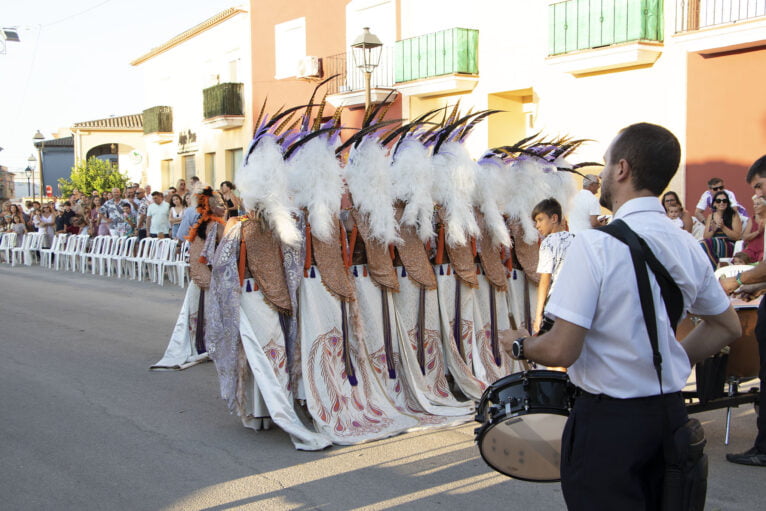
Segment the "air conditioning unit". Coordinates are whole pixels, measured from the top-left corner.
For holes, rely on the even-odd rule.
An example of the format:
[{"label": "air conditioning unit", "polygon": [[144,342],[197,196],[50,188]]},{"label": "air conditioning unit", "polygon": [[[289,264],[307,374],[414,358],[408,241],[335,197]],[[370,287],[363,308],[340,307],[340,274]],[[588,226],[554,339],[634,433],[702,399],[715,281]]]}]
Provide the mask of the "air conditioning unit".
[{"label": "air conditioning unit", "polygon": [[312,56],[306,56],[299,60],[296,75],[297,78],[318,78],[322,76],[322,60],[320,57]]}]

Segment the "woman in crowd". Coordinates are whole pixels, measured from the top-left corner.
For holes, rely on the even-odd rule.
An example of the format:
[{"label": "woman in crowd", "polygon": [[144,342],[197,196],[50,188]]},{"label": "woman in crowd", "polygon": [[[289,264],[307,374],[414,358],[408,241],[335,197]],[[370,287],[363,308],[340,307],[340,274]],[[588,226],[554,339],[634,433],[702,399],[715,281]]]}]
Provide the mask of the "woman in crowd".
[{"label": "woman in crowd", "polygon": [[745,225],[744,232],[742,238],[744,241],[744,248],[743,252],[747,254],[751,262],[757,262],[763,260],[764,252],[764,224],[758,221],[755,215],[751,216]]},{"label": "woman in crowd", "polygon": [[712,204],[713,212],[706,218],[704,235],[701,244],[711,261],[712,266],[716,268],[720,258],[727,258],[732,256],[735,241],[740,239],[742,232],[742,223],[739,216],[732,207],[728,195],[723,191],[714,193]]},{"label": "woman in crowd", "polygon": [[11,203],[7,202],[3,202],[5,203],[2,203],[2,207],[1,213],[6,225],[12,222],[12,216],[13,216],[10,210]]},{"label": "woman in crowd", "polygon": [[95,197],[93,203],[93,207],[91,211],[92,230],[91,232],[97,235],[109,235],[109,224],[104,214],[100,213],[100,209],[104,202],[104,200],[100,197]]},{"label": "woman in crowd", "polygon": [[24,236],[27,232],[26,226],[21,215],[18,214],[13,216],[12,223],[8,227],[8,232],[15,232],[17,236],[16,241],[16,247],[21,246],[22,241]]},{"label": "woman in crowd", "polygon": [[681,208],[681,217],[683,224],[682,228],[691,234],[693,225],[692,216],[683,207],[678,195],[673,191],[667,191],[662,197],[662,204],[667,214],[669,206],[677,206]]},{"label": "woman in crowd", "polygon": [[42,209],[37,226],[39,232],[44,232],[43,248],[50,248],[53,239],[55,227],[55,213],[49,205],[44,205]]},{"label": "woman in crowd", "polygon": [[231,181],[223,181],[220,186],[220,192],[222,195],[226,205],[226,219],[239,216],[240,199],[232,192],[237,188]]},{"label": "woman in crowd", "polygon": [[171,226],[171,238],[176,239],[177,235],[186,205],[184,200],[178,193],[171,196],[170,204],[171,202],[171,207],[169,211],[169,222]]}]

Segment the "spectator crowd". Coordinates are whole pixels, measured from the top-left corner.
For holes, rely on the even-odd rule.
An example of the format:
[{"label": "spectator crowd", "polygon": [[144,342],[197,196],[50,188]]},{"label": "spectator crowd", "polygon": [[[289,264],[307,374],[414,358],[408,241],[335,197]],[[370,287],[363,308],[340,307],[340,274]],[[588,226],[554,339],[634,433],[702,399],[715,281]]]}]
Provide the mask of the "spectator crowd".
[{"label": "spectator crowd", "polygon": [[[123,189],[117,188],[101,192],[93,190],[88,193],[75,188],[67,199],[53,197],[46,201],[26,201],[25,205],[5,201],[0,212],[0,233],[13,232],[17,234],[16,245],[21,246],[24,235],[29,232],[45,232],[44,248],[50,247],[54,236],[58,233],[123,236],[137,236],[139,240],[148,236],[160,238],[172,237],[183,241],[197,217],[194,194],[204,187],[194,175],[188,188],[184,179],[180,179],[175,187],[171,186],[164,192],[152,190],[150,185],[142,186],[138,183],[132,183]],[[227,217],[239,215],[241,202],[235,192],[236,188],[230,181],[224,181],[219,188],[227,199]]]}]

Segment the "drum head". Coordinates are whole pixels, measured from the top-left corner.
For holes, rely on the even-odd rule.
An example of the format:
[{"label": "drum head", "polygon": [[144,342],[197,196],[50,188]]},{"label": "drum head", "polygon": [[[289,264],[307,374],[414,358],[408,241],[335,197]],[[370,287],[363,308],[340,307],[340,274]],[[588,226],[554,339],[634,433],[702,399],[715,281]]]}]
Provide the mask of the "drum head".
[{"label": "drum head", "polygon": [[559,414],[537,413],[508,418],[488,427],[479,440],[480,453],[487,464],[499,472],[516,479],[539,482],[554,482],[560,480],[561,440],[567,417]]}]

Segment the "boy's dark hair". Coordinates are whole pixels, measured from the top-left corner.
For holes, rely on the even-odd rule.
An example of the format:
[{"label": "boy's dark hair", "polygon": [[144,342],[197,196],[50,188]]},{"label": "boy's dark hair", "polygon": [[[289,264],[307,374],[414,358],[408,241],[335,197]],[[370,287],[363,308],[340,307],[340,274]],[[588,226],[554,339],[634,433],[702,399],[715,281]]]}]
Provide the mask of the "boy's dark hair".
[{"label": "boy's dark hair", "polygon": [[738,252],[733,255],[731,259],[736,258],[742,259],[745,263],[745,264],[749,264],[751,261],[749,254],[745,252]]},{"label": "boy's dark hair", "polygon": [[155,191],[150,194],[154,197],[155,196],[162,196],[164,197],[163,193],[159,191]]},{"label": "boy's dark hair", "polygon": [[714,177],[710,179],[709,179],[707,183],[708,188],[709,187],[713,187],[712,186],[719,183],[723,183],[723,179],[718,177]]},{"label": "boy's dark hair", "polygon": [[748,171],[746,178],[746,182],[750,183],[757,177],[766,177],[766,154],[757,159],[753,164]]},{"label": "boy's dark hair", "polygon": [[539,202],[534,208],[531,215],[533,222],[538,214],[542,213],[550,217],[552,217],[554,214],[558,216],[558,220],[561,221],[562,219],[562,209],[560,203],[556,199],[552,198],[548,198]]},{"label": "boy's dark hair", "polygon": [[71,202],[67,201],[63,203],[63,206],[67,206],[71,207]]},{"label": "boy's dark hair", "polygon": [[680,161],[681,148],[677,138],[668,130],[661,126],[648,123],[637,123],[622,129],[620,135],[611,148],[609,165],[624,158],[630,164],[632,171],[632,184],[638,190],[648,190],[657,197],[665,189],[676,172]]}]

